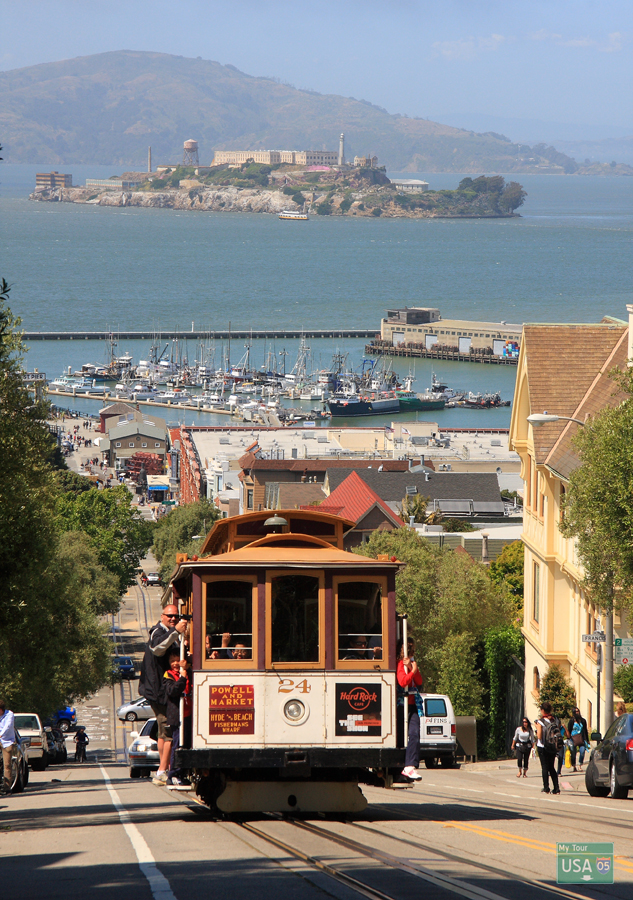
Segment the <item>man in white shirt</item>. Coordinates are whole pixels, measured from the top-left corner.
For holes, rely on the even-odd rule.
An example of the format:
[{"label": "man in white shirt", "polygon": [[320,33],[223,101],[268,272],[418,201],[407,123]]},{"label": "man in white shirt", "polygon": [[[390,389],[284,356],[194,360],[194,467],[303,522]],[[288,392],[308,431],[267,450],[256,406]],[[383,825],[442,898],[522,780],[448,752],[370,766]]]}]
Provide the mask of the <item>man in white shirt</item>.
[{"label": "man in white shirt", "polygon": [[4,775],[4,779],[2,787],[2,793],[6,794],[10,792],[11,782],[11,766],[14,747],[16,739],[14,725],[14,715],[12,711],[6,709],[6,704],[4,700],[0,699],[0,743],[2,748]]}]

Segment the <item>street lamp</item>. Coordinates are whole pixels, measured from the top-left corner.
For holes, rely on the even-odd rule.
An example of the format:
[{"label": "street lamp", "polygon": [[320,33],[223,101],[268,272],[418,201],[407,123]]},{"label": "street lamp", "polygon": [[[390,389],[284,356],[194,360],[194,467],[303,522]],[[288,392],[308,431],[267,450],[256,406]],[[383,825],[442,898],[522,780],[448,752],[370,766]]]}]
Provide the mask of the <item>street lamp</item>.
[{"label": "street lamp", "polygon": [[[613,681],[614,669],[613,646],[614,641],[613,628],[613,609],[606,611],[605,622],[605,648],[601,660],[604,671],[605,701],[605,718],[608,725],[613,720]],[[544,410],[543,414],[535,413],[528,416],[527,421],[535,428],[560,421],[570,421],[584,427],[586,423],[576,418],[551,414]],[[598,671],[598,716],[600,700],[599,692],[600,676]]]},{"label": "street lamp", "polygon": [[550,414],[545,411],[542,414],[536,413],[527,417],[527,421],[534,427],[540,427],[546,424],[555,423],[562,420],[565,421],[572,421],[584,427],[585,423],[578,419],[571,417],[562,416],[554,414]]}]

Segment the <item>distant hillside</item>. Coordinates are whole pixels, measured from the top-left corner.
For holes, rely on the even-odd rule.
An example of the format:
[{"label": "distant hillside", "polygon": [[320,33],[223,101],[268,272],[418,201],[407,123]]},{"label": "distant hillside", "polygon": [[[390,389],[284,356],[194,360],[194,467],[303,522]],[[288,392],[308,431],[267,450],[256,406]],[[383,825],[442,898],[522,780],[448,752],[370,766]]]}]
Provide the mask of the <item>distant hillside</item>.
[{"label": "distant hillside", "polygon": [[7,162],[40,164],[44,166],[83,164],[144,167],[148,144],[152,146],[154,164],[181,161],[183,140],[194,137],[200,144],[200,163],[210,163],[214,149],[267,148],[336,149],[340,131],[346,132],[346,157],[371,153],[392,171],[450,171],[467,173],[544,171],[575,172],[575,161],[547,147],[544,154],[493,133],[479,134],[429,121],[394,115],[366,101],[296,89],[268,78],[253,77],[215,62],[147,52],[117,51],[0,73],[0,132]]}]

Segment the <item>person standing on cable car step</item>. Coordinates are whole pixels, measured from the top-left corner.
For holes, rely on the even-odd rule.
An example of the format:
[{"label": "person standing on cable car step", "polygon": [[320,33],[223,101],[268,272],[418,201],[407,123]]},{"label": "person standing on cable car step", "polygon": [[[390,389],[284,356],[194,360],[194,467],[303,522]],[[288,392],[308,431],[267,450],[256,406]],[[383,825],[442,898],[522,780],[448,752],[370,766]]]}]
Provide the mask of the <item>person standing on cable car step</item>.
[{"label": "person standing on cable car step", "polygon": [[405,696],[404,689],[408,687],[408,708],[406,712],[408,719],[408,739],[405,758],[405,766],[401,774],[414,782],[422,779],[416,770],[419,766],[420,756],[420,719],[416,697],[423,682],[422,676],[414,658],[414,640],[408,640],[407,656],[405,658],[403,643],[399,643],[398,648],[397,681],[399,688],[399,699]]},{"label": "person standing on cable car step", "polygon": [[177,606],[170,604],[163,608],[159,622],[149,630],[149,640],[146,647],[141,669],[138,688],[139,695],[147,699],[157,720],[158,733],[159,768],[155,779],[166,783],[171,751],[172,737],[171,728],[167,725],[164,683],[164,674],[169,665],[168,649],[177,641],[187,628],[187,622],[179,616]]}]

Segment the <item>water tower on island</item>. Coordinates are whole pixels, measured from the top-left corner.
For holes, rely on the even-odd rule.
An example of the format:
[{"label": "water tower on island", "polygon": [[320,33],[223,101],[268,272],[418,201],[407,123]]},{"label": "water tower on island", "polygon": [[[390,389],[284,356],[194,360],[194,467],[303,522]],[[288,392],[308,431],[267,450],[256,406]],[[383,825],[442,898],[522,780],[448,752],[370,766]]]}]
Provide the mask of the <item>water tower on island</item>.
[{"label": "water tower on island", "polygon": [[183,150],[183,166],[199,166],[198,147],[198,141],[191,139],[184,141]]}]

